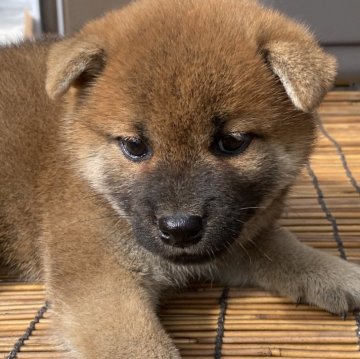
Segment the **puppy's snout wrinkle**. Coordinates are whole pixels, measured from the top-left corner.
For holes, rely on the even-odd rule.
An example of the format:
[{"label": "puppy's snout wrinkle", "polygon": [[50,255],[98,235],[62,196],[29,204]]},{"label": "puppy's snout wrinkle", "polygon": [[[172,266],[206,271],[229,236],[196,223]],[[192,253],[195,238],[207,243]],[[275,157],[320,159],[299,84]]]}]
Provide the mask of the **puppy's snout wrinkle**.
[{"label": "puppy's snout wrinkle", "polygon": [[203,222],[202,217],[194,215],[175,215],[173,216],[161,217],[158,222],[160,233],[161,238],[163,242],[169,245],[182,248],[191,246],[199,242],[202,236],[203,230]]}]

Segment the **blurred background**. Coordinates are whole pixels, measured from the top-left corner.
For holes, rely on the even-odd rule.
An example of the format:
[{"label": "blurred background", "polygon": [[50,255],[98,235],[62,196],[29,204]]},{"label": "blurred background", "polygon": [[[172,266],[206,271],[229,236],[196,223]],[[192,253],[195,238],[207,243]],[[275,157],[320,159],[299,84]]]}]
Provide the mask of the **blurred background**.
[{"label": "blurred background", "polygon": [[[339,59],[339,73],[336,84],[345,88],[359,89],[360,79],[360,0],[259,0],[265,4],[278,9],[308,25],[328,52],[332,53]],[[86,22],[105,13],[106,11],[126,5],[131,0],[4,0],[0,0],[0,43],[4,44],[24,38],[38,37],[46,33],[58,34],[62,36],[71,34],[76,31]]]}]

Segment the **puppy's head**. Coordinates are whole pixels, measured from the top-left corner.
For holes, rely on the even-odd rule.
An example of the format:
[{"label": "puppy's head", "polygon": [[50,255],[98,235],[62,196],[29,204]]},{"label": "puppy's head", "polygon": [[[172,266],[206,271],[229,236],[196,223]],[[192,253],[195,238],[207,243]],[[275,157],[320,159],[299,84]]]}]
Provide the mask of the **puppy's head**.
[{"label": "puppy's head", "polygon": [[245,240],[273,220],[271,214],[309,156],[314,137],[313,111],[332,84],[335,74],[335,60],[321,50],[307,30],[274,12],[263,8],[253,1],[227,0],[195,1],[143,0],[89,24],[77,35],[54,45],[50,53],[48,64],[47,91],[52,98],[61,97],[66,93],[69,111],[66,121],[67,139],[80,175],[111,204],[120,217],[124,216],[128,220],[139,243],[150,251],[175,262],[190,263],[208,260],[230,248],[233,242]]}]

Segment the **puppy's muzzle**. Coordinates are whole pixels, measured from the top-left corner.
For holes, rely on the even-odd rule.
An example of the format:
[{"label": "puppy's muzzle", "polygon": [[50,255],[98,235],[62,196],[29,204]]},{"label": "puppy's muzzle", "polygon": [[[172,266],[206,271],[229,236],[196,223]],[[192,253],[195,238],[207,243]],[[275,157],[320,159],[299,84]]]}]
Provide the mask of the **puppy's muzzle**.
[{"label": "puppy's muzzle", "polygon": [[160,217],[158,224],[160,232],[160,237],[163,242],[174,247],[178,247],[182,248],[189,247],[199,242],[202,236],[203,232],[203,221],[202,217],[193,215],[173,215],[175,216]]}]

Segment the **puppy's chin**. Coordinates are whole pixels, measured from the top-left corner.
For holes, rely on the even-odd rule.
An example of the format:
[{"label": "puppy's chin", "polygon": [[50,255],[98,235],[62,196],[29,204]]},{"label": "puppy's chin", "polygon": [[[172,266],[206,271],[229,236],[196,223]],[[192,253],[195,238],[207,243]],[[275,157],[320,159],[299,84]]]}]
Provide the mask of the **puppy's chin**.
[{"label": "puppy's chin", "polygon": [[166,254],[162,253],[161,256],[165,259],[175,264],[186,265],[190,265],[207,263],[212,261],[216,258],[220,256],[224,251],[224,250],[213,253],[190,253],[186,252],[175,254]]}]

